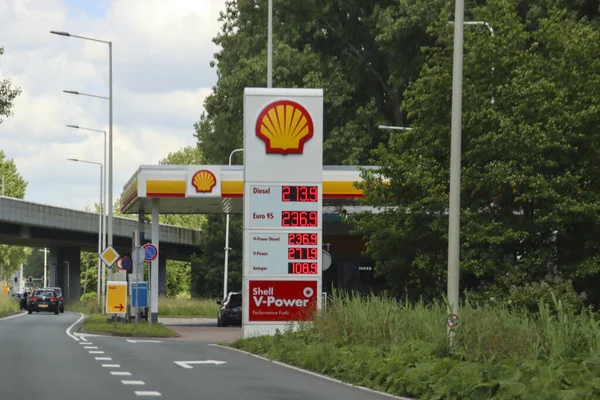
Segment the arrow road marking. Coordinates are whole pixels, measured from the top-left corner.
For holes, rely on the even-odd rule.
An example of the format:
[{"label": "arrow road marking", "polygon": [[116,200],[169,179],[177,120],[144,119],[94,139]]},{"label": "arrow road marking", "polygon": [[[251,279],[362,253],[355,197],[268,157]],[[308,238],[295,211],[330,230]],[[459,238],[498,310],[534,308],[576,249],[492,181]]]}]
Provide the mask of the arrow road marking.
[{"label": "arrow road marking", "polygon": [[223,361],[211,360],[205,360],[203,361],[175,361],[174,363],[185,369],[193,369],[192,364],[210,364],[219,365],[227,363]]},{"label": "arrow road marking", "polygon": [[132,343],[162,343],[162,341],[156,340],[126,340],[127,342]]}]

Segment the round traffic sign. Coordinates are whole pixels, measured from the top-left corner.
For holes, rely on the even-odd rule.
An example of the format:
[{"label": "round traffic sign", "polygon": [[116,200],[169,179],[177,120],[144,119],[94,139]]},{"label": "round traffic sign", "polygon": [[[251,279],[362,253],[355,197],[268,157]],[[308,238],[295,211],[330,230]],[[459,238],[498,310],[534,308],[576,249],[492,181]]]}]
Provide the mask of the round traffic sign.
[{"label": "round traffic sign", "polygon": [[121,260],[121,268],[128,271],[130,270],[132,266],[132,261],[130,257],[124,256]]},{"label": "round traffic sign", "polygon": [[132,251],[132,260],[135,265],[137,265],[142,264],[145,260],[145,253],[146,255],[145,249],[141,246],[136,246]]},{"label": "round traffic sign", "polygon": [[458,325],[459,319],[457,315],[453,313],[454,314],[449,314],[447,318],[447,326],[452,329],[456,327]]},{"label": "round traffic sign", "polygon": [[123,258],[122,256],[121,258],[117,259],[117,260],[114,264],[118,270],[123,270],[122,264]]},{"label": "round traffic sign", "polygon": [[158,249],[153,245],[149,243],[148,243],[143,246],[143,247],[145,251],[145,261],[151,261],[155,260],[158,255]]},{"label": "round traffic sign", "polygon": [[322,250],[322,270],[324,271],[328,269],[331,265],[332,261],[332,258],[329,252]]}]

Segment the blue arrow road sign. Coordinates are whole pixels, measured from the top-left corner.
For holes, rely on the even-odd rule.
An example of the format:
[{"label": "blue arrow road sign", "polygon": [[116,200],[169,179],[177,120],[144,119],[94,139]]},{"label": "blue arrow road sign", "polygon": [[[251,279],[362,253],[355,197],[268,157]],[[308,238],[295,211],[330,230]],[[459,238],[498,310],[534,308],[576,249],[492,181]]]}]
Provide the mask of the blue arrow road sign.
[{"label": "blue arrow road sign", "polygon": [[132,263],[131,258],[130,258],[126,256],[122,258],[121,264],[121,268],[128,271],[132,268]]},{"label": "blue arrow road sign", "polygon": [[[131,283],[131,305],[135,307],[136,306],[136,296],[139,295],[139,302],[137,305],[139,307],[148,307],[148,282],[141,282],[137,283],[133,282],[135,283]],[[137,290],[135,289],[137,284]]]},{"label": "blue arrow road sign", "polygon": [[153,261],[157,256],[158,252],[157,248],[153,245],[149,243],[143,246],[143,247],[145,251],[145,261]]}]

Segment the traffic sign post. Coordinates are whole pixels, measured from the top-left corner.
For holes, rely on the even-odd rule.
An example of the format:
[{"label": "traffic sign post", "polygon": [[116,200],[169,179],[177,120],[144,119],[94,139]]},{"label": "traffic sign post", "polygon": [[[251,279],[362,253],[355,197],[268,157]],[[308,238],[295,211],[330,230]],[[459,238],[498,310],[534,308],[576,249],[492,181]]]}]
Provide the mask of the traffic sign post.
[{"label": "traffic sign post", "polygon": [[137,307],[143,308],[148,307],[148,282],[133,282],[130,284],[132,296],[131,302],[135,305],[136,309]]},{"label": "traffic sign post", "polygon": [[[140,266],[142,267],[142,277],[144,269],[143,267],[146,254],[146,250],[141,246],[136,246],[132,251],[132,257],[135,268],[136,273],[135,274],[135,302],[132,298],[132,304],[135,304],[135,322],[137,327],[139,319],[139,306],[138,302],[140,285],[139,284],[139,275],[138,271]],[[146,281],[146,305],[141,307],[147,307],[147,292],[148,286]],[[133,288],[131,291],[133,298]]]},{"label": "traffic sign post", "polygon": [[244,88],[244,222],[243,305],[242,313],[243,337],[273,334],[278,330],[283,331],[293,322],[310,320],[321,304],[322,282],[322,218],[323,140],[323,89]]},{"label": "traffic sign post", "polygon": [[119,281],[108,281],[107,284],[106,307],[106,313],[114,314],[115,316],[118,314],[125,315],[126,311],[127,303],[127,282]]},{"label": "traffic sign post", "polygon": [[148,243],[143,246],[143,247],[145,251],[145,260],[146,262],[150,262],[156,259],[158,255],[158,250],[153,244],[149,243]]}]

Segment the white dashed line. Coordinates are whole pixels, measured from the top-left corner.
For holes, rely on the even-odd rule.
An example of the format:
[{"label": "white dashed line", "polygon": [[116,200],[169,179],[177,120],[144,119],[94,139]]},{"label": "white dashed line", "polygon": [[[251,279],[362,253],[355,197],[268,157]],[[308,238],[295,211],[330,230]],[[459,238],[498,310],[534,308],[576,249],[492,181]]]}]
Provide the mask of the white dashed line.
[{"label": "white dashed line", "polygon": [[98,349],[98,347],[96,346],[84,346],[84,349]]},{"label": "white dashed line", "polygon": [[112,358],[110,357],[95,357],[95,360],[104,361],[112,361]]},{"label": "white dashed line", "polygon": [[121,380],[122,384],[127,385],[145,385],[145,382],[141,381],[129,380]]},{"label": "white dashed line", "polygon": [[120,368],[120,365],[118,364],[102,364],[102,367],[107,368]]},{"label": "white dashed line", "polygon": [[118,376],[131,376],[131,374],[130,372],[120,371],[110,371],[111,375]]},{"label": "white dashed line", "polygon": [[104,354],[104,351],[89,351],[90,354]]},{"label": "white dashed line", "polygon": [[88,342],[79,342],[79,344],[84,345],[91,345],[94,343]]},{"label": "white dashed line", "polygon": [[138,396],[155,396],[157,397],[162,396],[160,392],[154,391],[135,391],[134,393]]}]

